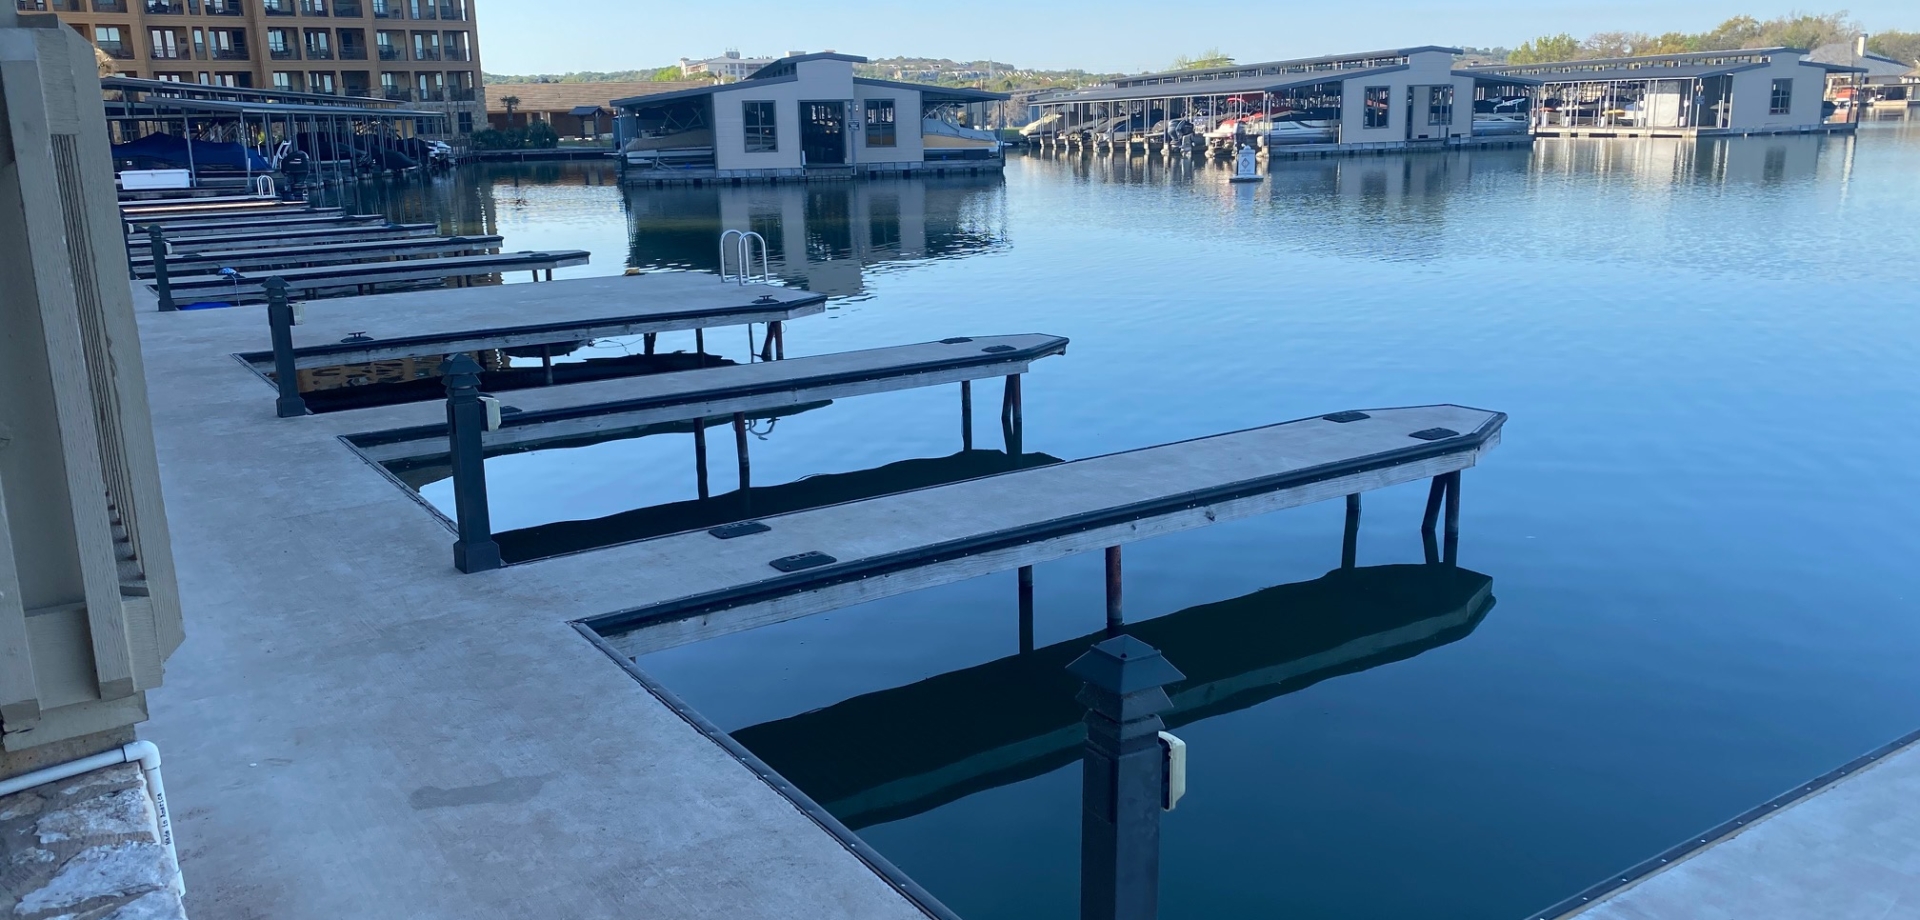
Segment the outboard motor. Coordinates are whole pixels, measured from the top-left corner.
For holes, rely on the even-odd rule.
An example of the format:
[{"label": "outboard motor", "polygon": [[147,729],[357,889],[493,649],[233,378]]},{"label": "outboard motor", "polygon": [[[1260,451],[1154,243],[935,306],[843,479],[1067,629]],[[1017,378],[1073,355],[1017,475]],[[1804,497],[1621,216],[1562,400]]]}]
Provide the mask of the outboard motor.
[{"label": "outboard motor", "polygon": [[305,151],[294,149],[286,154],[281,161],[281,168],[288,180],[283,196],[286,200],[293,200],[302,197],[301,191],[306,187],[312,167],[311,158]]}]

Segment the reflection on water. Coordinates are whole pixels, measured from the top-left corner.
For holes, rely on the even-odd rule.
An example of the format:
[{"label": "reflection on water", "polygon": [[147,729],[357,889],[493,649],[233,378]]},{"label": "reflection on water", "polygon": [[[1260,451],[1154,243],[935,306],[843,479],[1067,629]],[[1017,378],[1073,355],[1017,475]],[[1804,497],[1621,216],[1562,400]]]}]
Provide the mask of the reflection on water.
[{"label": "reflection on water", "polygon": [[[733,736],[853,829],[906,819],[981,791],[1015,784],[1053,771],[1080,758],[1085,705],[1075,699],[1079,683],[1065,667],[1107,634],[1102,631],[902,686],[858,696],[821,709],[736,730]],[[1170,729],[1237,711],[1342,675],[1399,661],[1468,636],[1492,606],[1491,578],[1445,565],[1392,565],[1336,569],[1312,581],[1283,585],[1128,625],[1123,631],[1159,649],[1187,678],[1166,688],[1175,706],[1162,716]]]},{"label": "reflection on water", "polygon": [[[1192,759],[1188,797],[1163,824],[1167,915],[1322,918],[1520,917],[1920,725],[1920,638],[1910,522],[1920,517],[1920,432],[1907,421],[1919,399],[1920,263],[1901,248],[1920,221],[1920,122],[1864,126],[1857,137],[1542,141],[1536,148],[1278,162],[1257,186],[1230,188],[1217,170],[1083,157],[1011,157],[1004,180],[624,192],[598,164],[475,170],[397,196],[440,195],[461,220],[490,221],[511,248],[589,248],[597,260],[580,273],[616,274],[630,258],[646,266],[709,267],[724,223],[769,234],[781,278],[855,292],[787,330],[789,354],[815,354],[967,335],[1035,331],[1071,336],[1074,360],[1036,367],[1024,382],[1030,451],[1082,457],[1350,407],[1453,401],[1511,413],[1506,443],[1465,479],[1463,564],[1499,577],[1501,610],[1449,645],[1186,724]],[[978,667],[1019,668],[1013,576],[959,583],[648,656],[641,664],[724,728],[775,724]],[[1073,916],[1079,789],[1070,766],[951,798],[879,797],[861,836],[972,920]],[[1141,620],[1320,578],[1338,562],[1339,502],[1129,545],[1126,560],[1128,617]],[[491,459],[496,523],[505,530],[668,505],[697,495],[686,432]],[[957,447],[954,393],[941,388],[850,399],[787,418],[752,450],[756,485],[950,455]],[[1043,649],[1102,628],[1100,554],[1039,565],[1032,645]],[[1362,566],[1418,559],[1422,489],[1370,493]],[[806,782],[846,802],[900,779],[943,775],[987,743],[908,763],[880,738],[872,777],[834,792],[832,771]],[[744,331],[712,334],[710,346],[744,361]],[[788,746],[796,773],[839,756]],[[1031,705],[1002,699],[993,709],[1013,726]],[[1280,656],[1285,634],[1242,649]]]}]

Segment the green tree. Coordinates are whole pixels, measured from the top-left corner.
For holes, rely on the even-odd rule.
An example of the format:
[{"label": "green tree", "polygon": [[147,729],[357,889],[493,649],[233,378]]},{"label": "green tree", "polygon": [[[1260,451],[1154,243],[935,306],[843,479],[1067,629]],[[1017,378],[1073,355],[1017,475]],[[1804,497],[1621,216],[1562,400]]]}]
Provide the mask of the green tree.
[{"label": "green tree", "polygon": [[1231,66],[1234,62],[1234,58],[1222,52],[1218,47],[1208,49],[1198,56],[1191,57],[1183,55],[1175,59],[1169,70],[1197,70]]},{"label": "green tree", "polygon": [[520,104],[521,100],[516,95],[508,95],[501,100],[506,112],[506,122],[511,127],[516,107]]},{"label": "green tree", "polygon": [[527,147],[535,149],[550,149],[556,147],[559,141],[559,136],[556,130],[548,123],[544,121],[536,121],[528,125],[524,132],[524,142]]},{"label": "green tree", "polygon": [[1869,36],[1867,48],[1870,52],[1915,66],[1920,68],[1920,32],[1910,32],[1891,30]]},{"label": "green tree", "polygon": [[680,81],[686,78],[681,68],[677,65],[660,68],[652,73],[651,80],[654,82],[669,82]]},{"label": "green tree", "polygon": [[1512,51],[1509,57],[1509,63],[1524,64],[1571,60],[1582,57],[1582,43],[1566,32],[1554,35],[1542,36],[1523,43]]}]

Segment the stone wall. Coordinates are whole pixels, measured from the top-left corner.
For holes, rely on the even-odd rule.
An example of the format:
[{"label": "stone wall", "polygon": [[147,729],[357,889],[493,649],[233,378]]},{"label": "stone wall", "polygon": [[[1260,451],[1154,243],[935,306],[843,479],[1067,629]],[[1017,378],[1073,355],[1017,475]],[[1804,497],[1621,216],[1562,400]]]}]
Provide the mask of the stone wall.
[{"label": "stone wall", "polygon": [[137,764],[119,764],[0,798],[0,918],[26,920],[185,920],[184,908],[171,887],[179,874],[173,858],[160,842],[158,819],[143,773]]}]

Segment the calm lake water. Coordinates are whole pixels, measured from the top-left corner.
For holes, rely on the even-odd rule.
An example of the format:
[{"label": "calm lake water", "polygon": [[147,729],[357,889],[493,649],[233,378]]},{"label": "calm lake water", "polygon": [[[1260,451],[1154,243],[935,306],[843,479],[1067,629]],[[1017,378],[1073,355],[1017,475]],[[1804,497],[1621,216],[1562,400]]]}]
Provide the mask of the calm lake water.
[{"label": "calm lake water", "polygon": [[[1276,163],[1265,184],[1229,187],[1219,171],[1110,159],[1015,157],[1003,178],[627,192],[602,164],[472,169],[432,186],[359,192],[395,215],[505,233],[509,248],[586,247],[595,263],[560,275],[614,274],[629,266],[710,270],[723,226],[766,233],[780,278],[834,295],[833,310],[788,329],[789,355],[996,333],[1047,332],[1073,339],[1025,378],[1026,448],[1069,459],[1344,409],[1451,401],[1510,413],[1504,443],[1464,479],[1461,566],[1490,579],[1492,610],[1406,564],[1421,562],[1419,485],[1367,496],[1356,572],[1339,575],[1343,508],[1334,502],[1127,547],[1126,616],[1193,676],[1219,682],[1223,697],[1177,717],[1190,754],[1189,795],[1164,819],[1163,914],[1176,917],[1521,918],[1920,724],[1919,465],[1920,127],[1871,125],[1855,138],[1540,142],[1534,149]],[[1071,731],[1076,709],[1049,646],[1097,633],[1104,619],[1098,554],[1038,567],[1034,654],[1020,659],[1012,572],[652,655],[639,663],[791,777],[968,920],[1070,917],[1078,899],[1079,772],[1072,749],[1028,728]],[[675,434],[490,459],[497,529],[592,517],[693,496],[690,437]],[[854,471],[958,450],[957,392],[944,388],[843,401],[755,427],[755,483]],[[744,360],[746,331],[724,329],[708,341]],[[987,383],[976,430],[989,433],[998,385]],[[927,737],[949,746],[945,770],[927,769]],[[732,489],[730,464],[715,458],[715,489]]]}]

